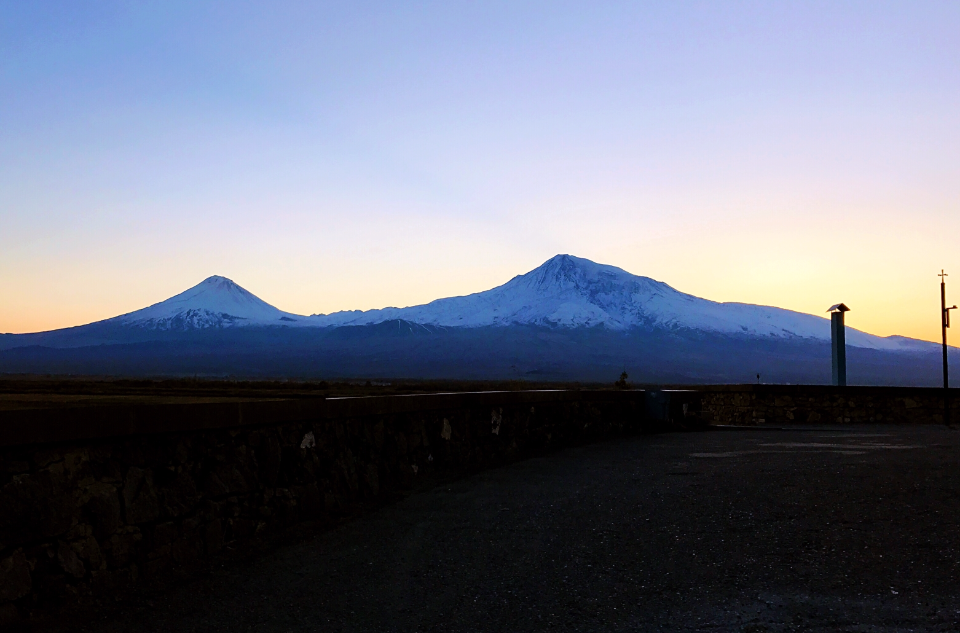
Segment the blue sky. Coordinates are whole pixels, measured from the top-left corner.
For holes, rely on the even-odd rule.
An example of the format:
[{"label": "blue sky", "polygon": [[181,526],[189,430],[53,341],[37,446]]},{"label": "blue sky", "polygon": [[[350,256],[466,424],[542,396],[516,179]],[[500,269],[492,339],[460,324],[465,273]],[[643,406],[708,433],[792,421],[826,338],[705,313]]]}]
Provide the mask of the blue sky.
[{"label": "blue sky", "polygon": [[960,37],[960,2],[397,3],[2,2],[0,6],[0,331],[33,331],[97,320],[157,302],[213,274],[225,275],[284,310],[305,313],[411,304],[490,288],[562,251],[619,266],[706,298],[768,304],[816,313],[841,300],[851,305],[850,324],[877,333],[937,337],[938,269],[953,267],[960,285]]}]

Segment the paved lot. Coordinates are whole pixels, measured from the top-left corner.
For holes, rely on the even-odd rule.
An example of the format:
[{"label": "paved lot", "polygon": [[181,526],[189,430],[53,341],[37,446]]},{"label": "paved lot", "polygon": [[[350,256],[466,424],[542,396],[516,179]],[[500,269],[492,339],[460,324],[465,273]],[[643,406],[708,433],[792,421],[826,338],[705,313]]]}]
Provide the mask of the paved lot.
[{"label": "paved lot", "polygon": [[152,605],[132,606],[82,627],[91,631],[856,631],[960,631],[960,432],[937,427],[877,427],[835,429],[743,430],[651,436],[571,450],[492,471],[426,492],[315,538],[204,575],[188,585],[152,597]]}]

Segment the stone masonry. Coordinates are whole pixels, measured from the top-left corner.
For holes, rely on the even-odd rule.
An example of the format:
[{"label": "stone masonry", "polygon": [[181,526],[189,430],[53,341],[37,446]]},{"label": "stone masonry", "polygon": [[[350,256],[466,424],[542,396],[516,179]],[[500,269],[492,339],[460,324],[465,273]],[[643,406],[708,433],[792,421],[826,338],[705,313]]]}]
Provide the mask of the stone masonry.
[{"label": "stone masonry", "polygon": [[[734,385],[700,389],[702,413],[708,423],[728,425],[885,423],[910,424],[925,423],[943,424],[944,393],[942,389],[926,388],[802,386],[798,385]],[[951,417],[953,422],[960,424],[960,392],[951,396]]]},{"label": "stone masonry", "polygon": [[[71,602],[92,600],[229,547],[238,547],[302,520],[323,523],[387,501],[425,481],[460,476],[540,452],[641,431],[642,392],[527,392],[353,399],[349,402],[316,403],[309,419],[258,424],[264,416],[243,415],[219,428],[151,432],[134,424],[115,425],[109,411],[102,411],[86,431],[73,425],[63,431],[75,438],[65,442],[0,444],[0,623],[16,620]],[[164,420],[164,411],[154,409],[125,416]],[[0,428],[0,437],[25,437],[17,434],[8,420]],[[174,408],[169,412],[189,415],[190,409]],[[172,425],[189,428],[187,419]]]}]

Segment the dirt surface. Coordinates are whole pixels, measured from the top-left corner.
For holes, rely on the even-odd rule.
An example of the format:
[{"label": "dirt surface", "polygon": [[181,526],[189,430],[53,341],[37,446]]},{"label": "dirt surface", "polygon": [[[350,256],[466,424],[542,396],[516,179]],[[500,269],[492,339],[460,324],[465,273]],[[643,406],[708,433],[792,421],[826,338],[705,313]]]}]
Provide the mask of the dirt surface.
[{"label": "dirt surface", "polygon": [[404,395],[424,393],[478,391],[512,391],[543,388],[572,388],[571,384],[531,383],[512,381],[489,382],[449,381],[352,382],[302,381],[254,381],[187,379],[102,379],[50,377],[7,377],[0,375],[0,411],[94,407],[103,408],[115,406],[171,404],[187,404],[287,399],[304,399]]},{"label": "dirt surface", "polygon": [[943,428],[878,426],[836,429],[736,430],[650,436],[567,451],[488,472],[425,492],[312,539],[212,570],[175,589],[143,596],[121,608],[102,611],[94,621],[70,623],[71,630],[100,631],[761,631],[954,631],[960,629],[960,432]]},{"label": "dirt surface", "polygon": [[0,394],[0,411],[76,408],[105,408],[113,406],[140,405],[197,404],[247,401],[253,400],[266,401],[266,398],[251,398],[247,399],[237,398],[155,396],[157,397],[101,396],[91,396],[68,394]]},{"label": "dirt surface", "polygon": [[428,394],[444,392],[519,391],[546,389],[614,389],[613,383],[602,385],[592,384],[519,381],[361,381],[300,381],[294,380],[272,381],[220,380],[179,378],[157,379],[124,379],[76,377],[14,376],[0,374],[0,410],[73,408],[78,407],[104,407],[124,405],[291,399],[303,399]]}]

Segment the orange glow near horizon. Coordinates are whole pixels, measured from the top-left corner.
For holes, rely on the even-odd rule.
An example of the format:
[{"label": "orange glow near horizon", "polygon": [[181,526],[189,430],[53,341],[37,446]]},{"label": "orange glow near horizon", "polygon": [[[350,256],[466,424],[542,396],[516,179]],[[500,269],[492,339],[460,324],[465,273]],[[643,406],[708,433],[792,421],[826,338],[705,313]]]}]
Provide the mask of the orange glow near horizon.
[{"label": "orange glow near horizon", "polygon": [[[372,259],[335,251],[319,258],[281,253],[279,249],[258,250],[255,261],[284,261],[277,267],[255,265],[242,256],[226,252],[212,253],[177,268],[168,261],[149,262],[146,256],[128,270],[108,268],[44,270],[40,261],[34,274],[13,277],[0,273],[7,300],[0,306],[0,331],[16,333],[41,331],[84,324],[139,309],[175,295],[214,273],[229,277],[264,300],[284,310],[302,314],[422,304],[435,299],[487,290],[535,267],[558,252],[566,252],[663,281],[681,291],[712,300],[770,305],[825,317],[826,307],[841,301],[852,307],[847,325],[879,336],[900,335],[939,343],[939,266],[949,270],[950,256],[938,242],[940,236],[923,234],[914,222],[875,223],[871,230],[854,231],[854,219],[832,236],[821,236],[815,227],[805,230],[789,229],[800,217],[783,213],[765,227],[757,218],[744,218],[733,227],[706,222],[696,226],[683,222],[641,225],[608,209],[588,230],[576,230],[574,222],[560,222],[547,233],[536,234],[522,223],[513,225],[518,237],[490,250],[495,226],[476,226],[470,231],[451,230],[440,247],[386,220],[379,232],[397,235],[406,246]],[[960,302],[960,258],[953,256],[956,285],[948,284],[948,301]],[[538,254],[517,248],[524,235],[553,245],[537,244]],[[553,212],[553,218],[565,221],[564,214]],[[960,221],[952,228],[960,235]],[[632,223],[632,230],[616,230]]]}]

